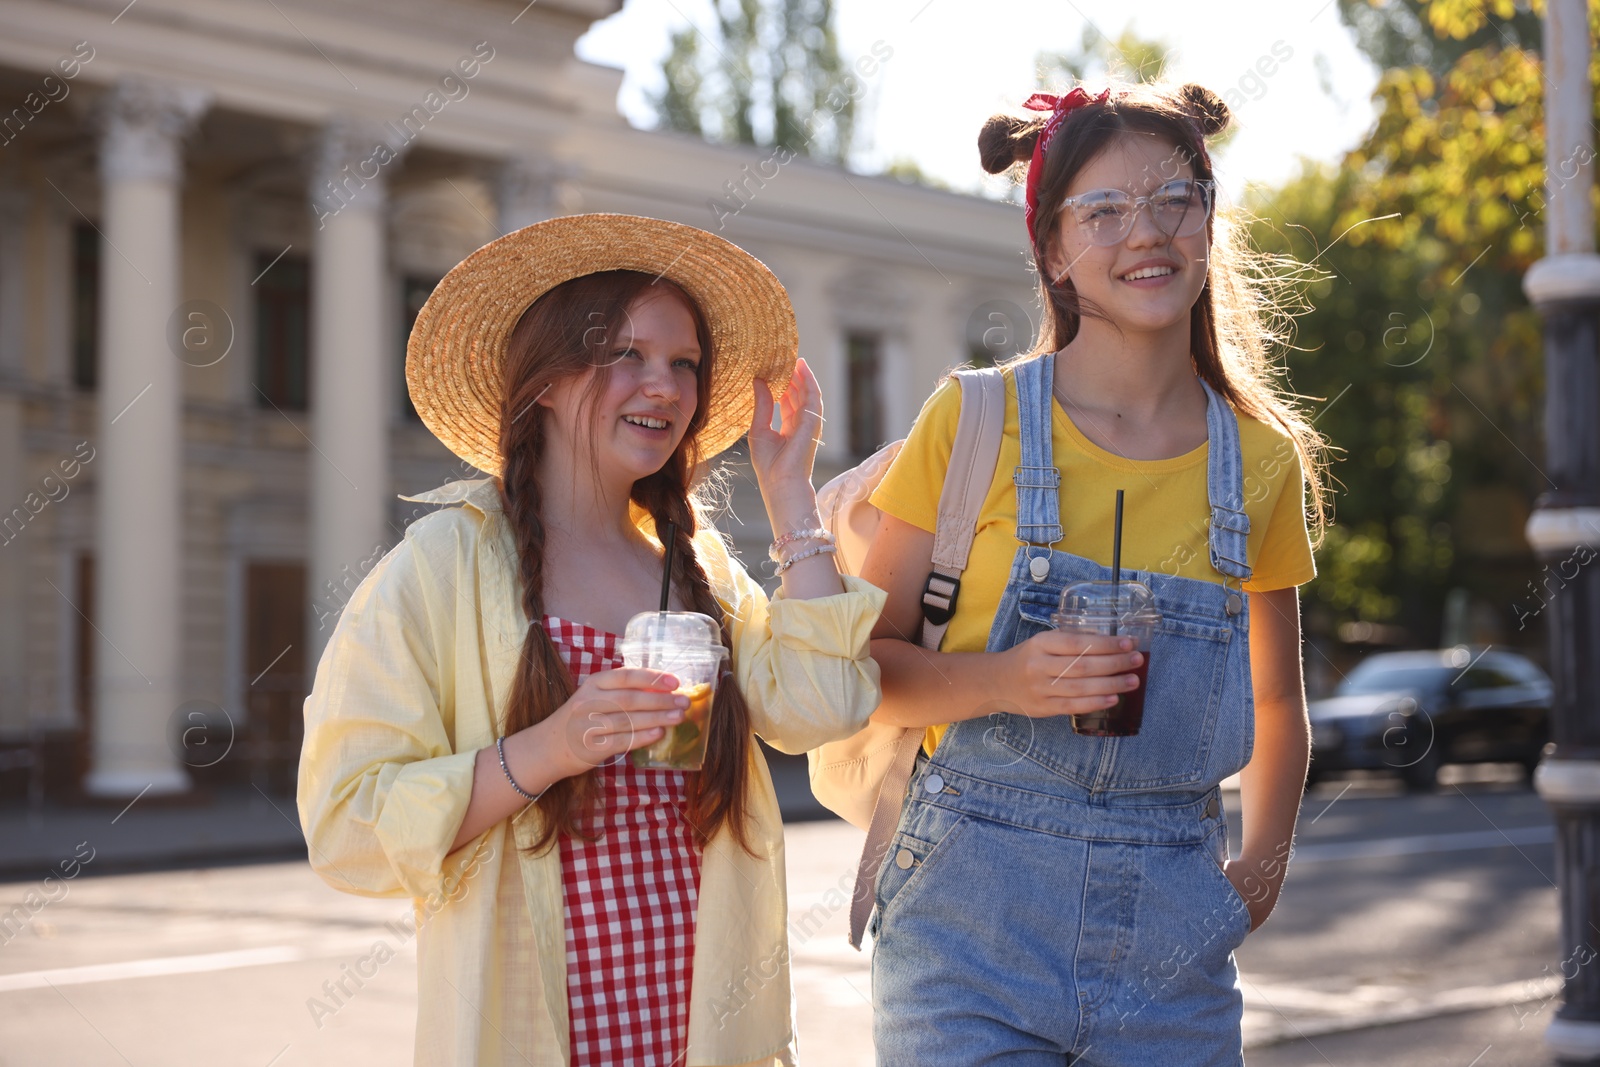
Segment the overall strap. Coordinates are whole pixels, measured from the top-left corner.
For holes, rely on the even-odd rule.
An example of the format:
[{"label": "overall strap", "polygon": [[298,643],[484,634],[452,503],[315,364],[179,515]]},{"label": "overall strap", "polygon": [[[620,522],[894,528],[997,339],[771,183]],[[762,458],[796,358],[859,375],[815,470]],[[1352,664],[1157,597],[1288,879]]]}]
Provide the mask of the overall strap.
[{"label": "overall strap", "polygon": [[1060,472],[1053,461],[1052,437],[1053,427],[1052,408],[1054,353],[1047,353],[1041,357],[1019,364],[1014,375],[1018,394],[1021,460],[1014,473],[1017,498],[1017,536],[1020,541],[1037,546],[1052,546],[1064,538],[1060,522],[1059,488],[1061,480]]},{"label": "overall strap", "polygon": [[1247,542],[1251,522],[1245,511],[1244,473],[1237,417],[1231,406],[1202,377],[1201,382],[1207,397],[1208,466],[1207,489],[1210,512],[1208,544],[1212,566],[1223,575],[1244,581],[1252,575],[1247,560]]}]

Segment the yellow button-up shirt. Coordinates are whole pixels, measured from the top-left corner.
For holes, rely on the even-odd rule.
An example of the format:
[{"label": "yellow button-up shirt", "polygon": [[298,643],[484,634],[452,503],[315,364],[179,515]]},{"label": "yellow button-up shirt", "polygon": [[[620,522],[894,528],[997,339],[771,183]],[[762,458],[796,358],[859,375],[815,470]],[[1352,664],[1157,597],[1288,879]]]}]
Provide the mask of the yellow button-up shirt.
[{"label": "yellow button-up shirt", "polygon": [[[412,523],[403,539],[364,579],[339,618],[307,699],[297,802],[313,869],[336,889],[367,896],[411,897],[415,916],[419,974],[416,1064],[566,1065],[570,1054],[560,849],[529,854],[540,813],[531,806],[449,854],[470,798],[476,753],[504,730],[504,706],[528,623],[521,607],[515,543],[492,479],[457,482],[407,500],[466,505],[441,509]],[[765,760],[752,745],[750,857],[723,831],[707,843],[702,858],[685,1065],[795,1064],[797,1053],[789,971],[783,837],[776,797]],[[843,594],[808,600],[768,599],[712,530],[697,536],[696,548],[716,595],[730,618],[735,676],[749,703],[755,732],[780,751],[799,753],[862,729],[880,699],[879,677],[868,639],[885,599],[882,590],[849,576]],[[634,509],[642,531],[653,532],[649,517]]]}]

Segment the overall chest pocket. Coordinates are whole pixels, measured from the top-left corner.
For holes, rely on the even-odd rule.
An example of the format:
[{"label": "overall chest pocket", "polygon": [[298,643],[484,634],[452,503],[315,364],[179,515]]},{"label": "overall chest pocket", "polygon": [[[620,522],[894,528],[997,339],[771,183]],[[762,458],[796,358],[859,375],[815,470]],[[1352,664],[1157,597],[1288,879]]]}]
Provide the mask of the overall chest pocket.
[{"label": "overall chest pocket", "polygon": [[[1224,683],[1233,634],[1228,626],[1202,619],[1166,613],[1151,646],[1142,726],[1138,735],[1111,739],[1074,734],[1069,717],[1039,718],[1006,731],[1006,742],[1031,761],[1093,791],[1130,792],[1179,788],[1200,783],[1205,775],[1224,697]],[[1024,591],[1018,602],[1020,639],[1053,628],[1049,618],[1056,608],[1056,595],[1044,589]]]}]

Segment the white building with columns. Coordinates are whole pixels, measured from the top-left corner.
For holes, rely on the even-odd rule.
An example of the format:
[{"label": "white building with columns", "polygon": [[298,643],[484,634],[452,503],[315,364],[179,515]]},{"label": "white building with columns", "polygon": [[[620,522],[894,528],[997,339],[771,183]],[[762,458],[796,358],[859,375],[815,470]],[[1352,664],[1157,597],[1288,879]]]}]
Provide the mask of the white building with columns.
[{"label": "white building with columns", "polygon": [[[1025,346],[1035,310],[1019,208],[674,134],[631,129],[614,106],[622,72],[577,61],[573,43],[621,0],[275,0],[0,0],[0,799],[47,780],[51,791],[122,799],[245,780],[282,791],[292,780],[300,705],[318,654],[350,589],[421,510],[397,497],[472,474],[421,427],[403,394],[403,350],[410,319],[438,277],[487,239],[554,214],[611,210],[672,219],[718,231],[768,263],[791,292],[804,354],[823,384],[829,415],[818,480],[904,433],[938,378],[951,367]],[[754,563],[767,541],[762,510],[745,486],[723,524]]]}]

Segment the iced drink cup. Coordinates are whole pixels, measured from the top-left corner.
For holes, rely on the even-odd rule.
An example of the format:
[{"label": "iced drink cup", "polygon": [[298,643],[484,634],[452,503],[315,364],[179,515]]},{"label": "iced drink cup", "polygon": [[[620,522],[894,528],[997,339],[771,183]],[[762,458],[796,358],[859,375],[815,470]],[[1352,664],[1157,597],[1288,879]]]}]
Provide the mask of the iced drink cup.
[{"label": "iced drink cup", "polygon": [[654,744],[633,750],[629,756],[634,766],[648,769],[702,770],[715,690],[728,655],[715,620],[695,612],[647,612],[634,616],[628,624],[620,647],[625,667],[659,670],[674,675],[679,681],[678,693],[688,697],[689,705],[681,722],[667,728],[665,735]]},{"label": "iced drink cup", "polygon": [[1135,581],[1112,582],[1108,580],[1072,583],[1063,591],[1053,622],[1059,631],[1086,634],[1112,634],[1133,638],[1144,659],[1135,670],[1139,680],[1137,688],[1121,693],[1116,704],[1101,710],[1071,716],[1074,732],[1084,735],[1117,737],[1138,735],[1141,726],[1152,642],[1162,620],[1153,594],[1143,583]]}]

